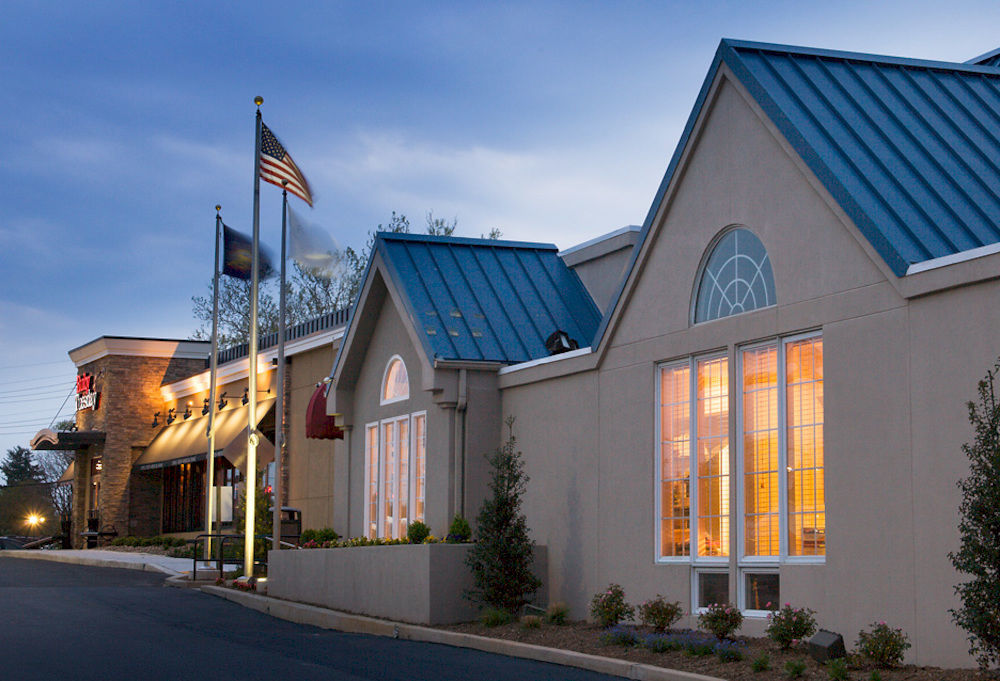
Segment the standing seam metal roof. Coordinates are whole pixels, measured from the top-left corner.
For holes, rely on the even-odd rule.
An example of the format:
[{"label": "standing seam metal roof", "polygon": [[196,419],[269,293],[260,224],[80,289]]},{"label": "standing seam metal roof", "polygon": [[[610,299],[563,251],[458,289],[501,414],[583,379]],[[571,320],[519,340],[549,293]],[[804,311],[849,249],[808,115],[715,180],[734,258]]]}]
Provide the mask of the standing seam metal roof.
[{"label": "standing seam metal roof", "polygon": [[380,232],[376,237],[376,249],[382,256],[405,299],[404,303],[429,357],[449,360],[521,362],[548,356],[544,342],[556,329],[565,331],[582,346],[589,345],[601,318],[599,311],[576,274],[561,261],[555,245]]}]

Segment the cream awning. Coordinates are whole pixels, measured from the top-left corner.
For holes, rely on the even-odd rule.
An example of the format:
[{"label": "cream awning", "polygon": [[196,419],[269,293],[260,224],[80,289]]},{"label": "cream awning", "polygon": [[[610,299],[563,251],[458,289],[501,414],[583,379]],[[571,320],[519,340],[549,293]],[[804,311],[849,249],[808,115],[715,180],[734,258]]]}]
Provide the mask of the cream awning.
[{"label": "cream awning", "polygon": [[60,478],[57,482],[62,483],[72,482],[74,478],[75,474],[75,461],[71,461],[66,469]]},{"label": "cream awning", "polygon": [[[208,442],[206,432],[208,420],[208,415],[176,422],[163,428],[133,465],[141,470],[148,470],[202,460],[206,457]],[[216,455],[222,455],[238,467],[242,466],[246,455],[246,435],[248,427],[248,406],[238,406],[215,414],[215,441]],[[268,464],[274,457],[274,446],[268,439],[261,435],[258,447],[258,466]],[[273,407],[275,400],[271,398],[257,403],[255,428]]]}]

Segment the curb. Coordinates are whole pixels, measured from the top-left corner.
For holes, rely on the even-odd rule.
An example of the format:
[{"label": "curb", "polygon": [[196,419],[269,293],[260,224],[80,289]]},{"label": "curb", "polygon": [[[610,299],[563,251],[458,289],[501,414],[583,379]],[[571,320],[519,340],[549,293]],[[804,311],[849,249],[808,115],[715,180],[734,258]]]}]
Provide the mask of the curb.
[{"label": "curb", "polygon": [[389,637],[479,650],[485,652],[573,667],[640,681],[724,681],[718,678],[627,661],[523,643],[431,628],[356,615],[216,586],[202,586],[202,592],[228,600],[243,606],[287,621],[346,632]]},{"label": "curb", "polygon": [[82,556],[64,555],[60,552],[29,550],[6,550],[0,553],[0,557],[8,556],[14,558],[31,559],[99,567],[107,567],[157,572],[170,576],[176,576],[181,574],[153,563],[119,561]]}]

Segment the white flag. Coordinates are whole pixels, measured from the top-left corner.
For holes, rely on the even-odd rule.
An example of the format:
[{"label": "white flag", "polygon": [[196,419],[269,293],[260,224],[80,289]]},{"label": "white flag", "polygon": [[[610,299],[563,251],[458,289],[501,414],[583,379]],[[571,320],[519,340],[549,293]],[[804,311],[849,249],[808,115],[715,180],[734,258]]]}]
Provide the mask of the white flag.
[{"label": "white flag", "polygon": [[330,277],[334,275],[341,259],[339,250],[335,242],[328,232],[322,228],[304,221],[289,205],[288,210],[289,244],[289,256],[303,268],[315,274]]}]

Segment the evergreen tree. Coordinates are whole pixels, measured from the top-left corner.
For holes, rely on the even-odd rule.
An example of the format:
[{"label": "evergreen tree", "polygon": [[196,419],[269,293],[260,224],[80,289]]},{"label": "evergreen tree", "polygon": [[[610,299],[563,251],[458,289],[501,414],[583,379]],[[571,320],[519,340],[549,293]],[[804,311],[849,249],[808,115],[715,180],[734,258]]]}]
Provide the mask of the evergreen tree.
[{"label": "evergreen tree", "polygon": [[516,450],[516,439],[513,433],[514,417],[506,419],[509,435],[502,447],[487,457],[491,470],[489,487],[491,494],[484,502],[477,517],[476,542],[469,551],[466,562],[473,572],[474,586],[465,596],[474,602],[513,613],[528,602],[541,585],[541,581],[531,572],[534,542],[530,539],[525,515],[521,512],[522,498],[529,480],[525,473],[521,453]]},{"label": "evergreen tree", "polygon": [[31,450],[22,446],[16,446],[7,450],[5,459],[0,464],[0,470],[3,474],[9,487],[25,482],[40,482],[43,478],[43,470],[33,462]]},{"label": "evergreen tree", "polygon": [[951,611],[954,622],[968,633],[969,650],[983,669],[1000,663],[1000,536],[1000,411],[995,390],[995,380],[1000,370],[1000,359],[978,385],[978,403],[968,402],[969,418],[975,432],[975,439],[961,448],[970,461],[970,475],[958,483],[963,496],[960,506],[960,549],[948,555],[957,571],[971,576],[971,580],[954,587],[962,602],[962,607]]}]

